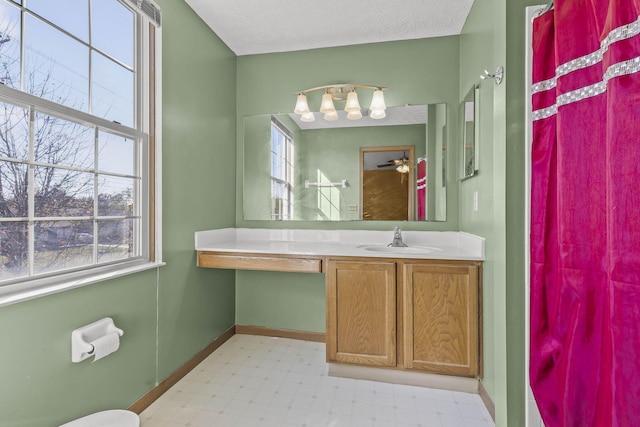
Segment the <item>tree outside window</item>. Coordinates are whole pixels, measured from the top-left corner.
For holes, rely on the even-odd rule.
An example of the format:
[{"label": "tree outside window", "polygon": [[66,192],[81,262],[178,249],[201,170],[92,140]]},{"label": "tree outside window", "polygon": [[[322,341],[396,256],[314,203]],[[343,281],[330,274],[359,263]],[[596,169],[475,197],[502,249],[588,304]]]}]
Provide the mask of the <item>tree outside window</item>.
[{"label": "tree outside window", "polygon": [[136,126],[136,112],[140,107],[135,95],[135,13],[116,0],[92,0],[93,16],[89,16],[89,8],[61,7],[60,2],[30,1],[27,9],[7,0],[0,0],[0,81],[3,85],[37,97],[21,96],[0,86],[0,282],[133,259],[142,255],[141,230],[144,225],[142,204],[144,192],[142,170],[144,138]]}]

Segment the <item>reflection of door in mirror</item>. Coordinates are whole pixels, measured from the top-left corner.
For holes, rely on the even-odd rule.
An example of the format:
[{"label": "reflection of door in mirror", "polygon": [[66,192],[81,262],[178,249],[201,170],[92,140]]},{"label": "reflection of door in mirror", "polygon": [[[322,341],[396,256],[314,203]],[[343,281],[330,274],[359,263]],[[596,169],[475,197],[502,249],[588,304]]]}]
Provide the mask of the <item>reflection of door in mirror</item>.
[{"label": "reflection of door in mirror", "polygon": [[415,146],[387,146],[385,147],[360,147],[360,196],[361,220],[414,220],[415,164]]}]

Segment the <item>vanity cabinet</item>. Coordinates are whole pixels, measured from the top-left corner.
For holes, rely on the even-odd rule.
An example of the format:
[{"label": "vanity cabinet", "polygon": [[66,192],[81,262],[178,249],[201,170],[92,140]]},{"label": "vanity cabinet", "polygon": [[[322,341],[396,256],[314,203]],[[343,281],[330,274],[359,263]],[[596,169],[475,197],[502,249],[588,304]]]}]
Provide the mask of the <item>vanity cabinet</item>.
[{"label": "vanity cabinet", "polygon": [[389,367],[443,374],[472,377],[481,377],[480,318],[480,262],[469,261],[417,260],[396,259],[386,260],[329,258],[327,264],[327,361]]}]

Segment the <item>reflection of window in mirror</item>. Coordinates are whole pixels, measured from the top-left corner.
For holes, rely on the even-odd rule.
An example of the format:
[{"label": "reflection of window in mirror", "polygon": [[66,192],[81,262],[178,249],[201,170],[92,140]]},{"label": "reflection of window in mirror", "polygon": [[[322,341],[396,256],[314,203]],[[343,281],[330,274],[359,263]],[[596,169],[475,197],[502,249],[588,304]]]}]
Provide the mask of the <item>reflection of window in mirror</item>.
[{"label": "reflection of window in mirror", "polygon": [[293,191],[294,169],[294,142],[293,133],[283,124],[272,115],[271,124],[271,220],[288,220],[293,219]]}]

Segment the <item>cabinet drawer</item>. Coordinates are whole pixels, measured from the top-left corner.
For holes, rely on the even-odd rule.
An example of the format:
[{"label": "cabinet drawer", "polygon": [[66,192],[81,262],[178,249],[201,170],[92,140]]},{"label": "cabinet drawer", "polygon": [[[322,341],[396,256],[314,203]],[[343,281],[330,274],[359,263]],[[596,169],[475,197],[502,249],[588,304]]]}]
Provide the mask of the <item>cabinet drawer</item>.
[{"label": "cabinet drawer", "polygon": [[245,254],[223,253],[198,251],[197,267],[249,270],[288,272],[322,273],[322,259],[300,256],[276,256],[261,254]]}]

